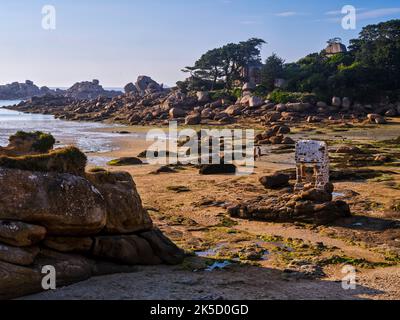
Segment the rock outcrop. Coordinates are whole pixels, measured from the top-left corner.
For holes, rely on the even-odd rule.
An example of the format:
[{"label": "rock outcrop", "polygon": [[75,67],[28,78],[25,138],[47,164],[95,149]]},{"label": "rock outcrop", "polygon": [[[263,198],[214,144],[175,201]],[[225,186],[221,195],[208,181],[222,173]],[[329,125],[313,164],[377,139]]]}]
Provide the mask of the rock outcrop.
[{"label": "rock outcrop", "polygon": [[47,87],[42,87],[40,88],[31,81],[26,79],[25,83],[14,82],[10,84],[2,85],[0,87],[0,100],[11,100],[26,99],[30,98],[34,96],[42,96],[48,94],[55,94],[55,91],[51,90]]},{"label": "rock outcrop", "polygon": [[[43,277],[42,270],[43,266],[53,266],[57,273],[57,287],[88,279],[92,276],[133,271],[132,267],[136,265],[175,264],[182,262],[185,254],[157,229],[143,206],[135,184],[130,174],[123,172],[113,172],[101,171],[85,173],[84,169],[86,161],[78,164],[79,170],[71,170],[76,164],[69,157],[59,159],[59,150],[51,150],[43,154],[11,156],[5,155],[9,150],[0,150],[0,224],[0,299],[12,298],[43,290],[41,283]],[[26,150],[29,154],[32,149],[26,148],[34,137],[39,140],[40,135],[23,134],[27,141],[19,151]],[[71,160],[73,165],[68,165]]]},{"label": "rock outcrop", "polygon": [[[259,220],[271,222],[304,222],[318,225],[331,223],[339,219],[351,216],[350,206],[345,201],[334,200],[332,195],[334,188],[332,184],[328,184],[326,190],[322,190],[311,188],[306,188],[299,192],[294,192],[289,188],[278,191],[270,191],[257,197],[248,199],[233,205],[228,208],[228,213],[233,217],[238,218]],[[271,189],[283,187],[288,187],[289,176],[281,173],[274,174],[276,175],[261,178],[260,181],[267,189]]]},{"label": "rock outcrop", "polygon": [[100,85],[98,80],[94,80],[90,82],[91,81],[78,82],[74,84],[74,85],[65,91],[64,96],[70,98],[81,100],[91,100],[96,99],[100,97],[105,97],[110,98],[115,97],[123,93],[122,92],[116,91],[110,91],[106,90]]}]

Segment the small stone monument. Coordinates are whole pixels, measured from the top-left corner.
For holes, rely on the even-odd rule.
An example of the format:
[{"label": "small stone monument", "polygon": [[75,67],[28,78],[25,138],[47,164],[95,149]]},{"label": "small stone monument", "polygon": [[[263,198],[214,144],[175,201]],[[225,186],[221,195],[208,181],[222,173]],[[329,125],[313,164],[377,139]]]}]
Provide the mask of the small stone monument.
[{"label": "small stone monument", "polygon": [[329,181],[329,154],[327,145],[325,142],[309,140],[304,140],[296,142],[296,154],[295,156],[297,172],[297,181],[294,189],[297,191],[303,190],[306,185],[310,185],[317,189],[324,190]]}]

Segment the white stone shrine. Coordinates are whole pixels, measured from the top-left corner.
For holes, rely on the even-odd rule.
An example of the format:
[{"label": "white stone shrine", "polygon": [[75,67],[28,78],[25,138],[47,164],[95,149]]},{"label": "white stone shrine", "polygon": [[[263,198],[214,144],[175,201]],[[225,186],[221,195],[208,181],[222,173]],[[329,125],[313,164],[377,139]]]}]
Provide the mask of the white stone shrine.
[{"label": "white stone shrine", "polygon": [[295,158],[296,162],[297,178],[295,189],[297,191],[303,190],[306,185],[311,185],[317,189],[324,190],[329,181],[329,155],[327,143],[321,141],[305,140],[296,142],[296,151]]}]

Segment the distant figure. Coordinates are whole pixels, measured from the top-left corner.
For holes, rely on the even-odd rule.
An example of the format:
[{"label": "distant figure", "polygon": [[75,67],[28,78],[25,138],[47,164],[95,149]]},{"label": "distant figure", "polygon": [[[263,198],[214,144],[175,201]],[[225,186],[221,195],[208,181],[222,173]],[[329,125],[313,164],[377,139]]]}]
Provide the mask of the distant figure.
[{"label": "distant figure", "polygon": [[260,159],[261,159],[262,155],[262,151],[260,147],[259,146],[255,146],[257,147],[254,147],[254,160],[256,161]]}]

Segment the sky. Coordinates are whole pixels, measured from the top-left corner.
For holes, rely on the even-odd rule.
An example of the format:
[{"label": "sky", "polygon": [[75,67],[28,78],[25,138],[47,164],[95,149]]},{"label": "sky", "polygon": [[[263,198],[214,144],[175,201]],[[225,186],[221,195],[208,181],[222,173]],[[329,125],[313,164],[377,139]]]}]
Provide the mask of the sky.
[{"label": "sky", "polygon": [[[274,52],[290,63],[308,54],[322,50],[330,38],[341,37],[346,45],[350,39],[357,37],[363,26],[400,17],[400,0],[377,1],[367,0],[301,0],[92,0],[0,0],[0,84],[30,79],[40,86],[67,87],[78,81],[98,79],[104,87],[122,87],[129,82],[135,81],[138,75],[147,75],[159,82],[171,86],[186,77],[181,68],[192,64],[207,50],[232,42],[244,41],[252,37],[262,38],[267,42],[262,51],[262,59]],[[344,5],[351,5],[357,8],[357,25],[355,30],[343,30],[341,22],[343,15],[340,11]],[[42,7],[51,4],[56,12],[55,29],[47,30],[42,27]]]}]

